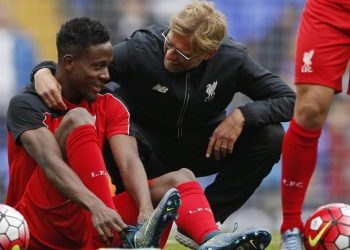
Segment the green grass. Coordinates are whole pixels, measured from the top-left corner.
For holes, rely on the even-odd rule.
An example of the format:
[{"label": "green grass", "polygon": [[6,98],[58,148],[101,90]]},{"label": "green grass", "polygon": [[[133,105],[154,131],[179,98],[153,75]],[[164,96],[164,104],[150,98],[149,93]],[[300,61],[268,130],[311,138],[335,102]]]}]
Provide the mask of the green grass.
[{"label": "green grass", "polygon": [[[188,250],[188,248],[184,247],[178,243],[177,243],[173,237],[174,236],[170,236],[170,237],[166,246],[164,249],[165,250]],[[280,249],[279,247],[280,239],[280,235],[277,231],[276,233],[273,233],[272,241],[267,250],[278,250]]]}]

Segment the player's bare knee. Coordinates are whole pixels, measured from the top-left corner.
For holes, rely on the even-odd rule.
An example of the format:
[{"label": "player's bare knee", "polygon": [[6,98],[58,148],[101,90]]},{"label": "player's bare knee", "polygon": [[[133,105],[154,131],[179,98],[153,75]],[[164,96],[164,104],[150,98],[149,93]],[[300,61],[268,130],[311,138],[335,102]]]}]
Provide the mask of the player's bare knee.
[{"label": "player's bare knee", "polygon": [[76,108],[71,110],[65,115],[56,131],[55,132],[55,136],[57,139],[63,153],[65,151],[65,147],[66,141],[70,133],[76,128],[83,125],[88,124],[94,124],[94,119],[85,108]]},{"label": "player's bare knee", "polygon": [[296,106],[295,117],[296,115],[296,120],[299,122],[302,127],[311,128],[319,128],[321,127],[327,113],[327,109],[323,110],[320,106],[314,103],[300,103],[297,108]]},{"label": "player's bare knee", "polygon": [[174,181],[174,186],[177,186],[181,184],[186,182],[195,181],[196,179],[196,178],[193,172],[190,170],[186,168],[182,168],[178,170],[174,172],[173,171],[172,178],[173,183]]},{"label": "player's bare knee", "polygon": [[196,178],[194,174],[190,169],[186,168],[182,168],[179,170],[178,171],[185,181],[192,181],[196,180]]},{"label": "player's bare knee", "polygon": [[78,127],[86,124],[90,124],[94,125],[94,117],[84,108],[77,108],[70,110],[65,116],[62,122],[66,124],[71,130]]}]

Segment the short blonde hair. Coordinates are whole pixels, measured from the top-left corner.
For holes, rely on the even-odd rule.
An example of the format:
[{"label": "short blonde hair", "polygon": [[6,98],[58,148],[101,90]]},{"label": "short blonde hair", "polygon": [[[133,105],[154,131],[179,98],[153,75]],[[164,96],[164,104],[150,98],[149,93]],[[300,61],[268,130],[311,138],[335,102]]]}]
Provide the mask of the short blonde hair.
[{"label": "short blonde hair", "polygon": [[208,1],[198,1],[198,0],[189,4],[182,10],[173,16],[170,21],[170,29],[176,33],[180,35],[188,36],[192,36],[193,48],[194,51],[207,52],[217,49],[225,36],[227,32],[227,25],[225,16],[220,12],[216,10],[213,3]]}]

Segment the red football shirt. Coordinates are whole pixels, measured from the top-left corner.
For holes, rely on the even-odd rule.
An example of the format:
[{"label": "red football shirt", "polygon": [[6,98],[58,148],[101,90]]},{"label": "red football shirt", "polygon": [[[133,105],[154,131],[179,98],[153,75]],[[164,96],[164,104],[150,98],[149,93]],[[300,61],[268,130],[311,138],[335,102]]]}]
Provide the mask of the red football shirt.
[{"label": "red football shirt", "polygon": [[[350,1],[346,0],[307,0],[302,16],[298,34],[295,64],[295,80],[296,84],[311,84],[327,86],[334,89],[337,93],[342,91],[342,77],[346,69],[350,56]],[[350,89],[348,86],[347,94],[350,94]]]}]

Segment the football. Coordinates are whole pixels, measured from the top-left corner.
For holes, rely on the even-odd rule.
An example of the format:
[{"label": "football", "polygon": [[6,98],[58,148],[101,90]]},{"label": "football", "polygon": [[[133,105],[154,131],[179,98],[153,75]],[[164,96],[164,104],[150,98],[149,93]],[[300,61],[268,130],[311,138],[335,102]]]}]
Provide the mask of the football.
[{"label": "football", "polygon": [[304,229],[304,242],[306,250],[337,250],[350,249],[350,206],[346,204],[340,203],[335,203],[331,204],[325,205],[317,209],[307,220]]},{"label": "football", "polygon": [[28,245],[29,239],[29,232],[28,228],[27,223],[22,215],[18,211],[11,207],[6,205],[0,204],[0,250],[19,250],[26,249]]}]

